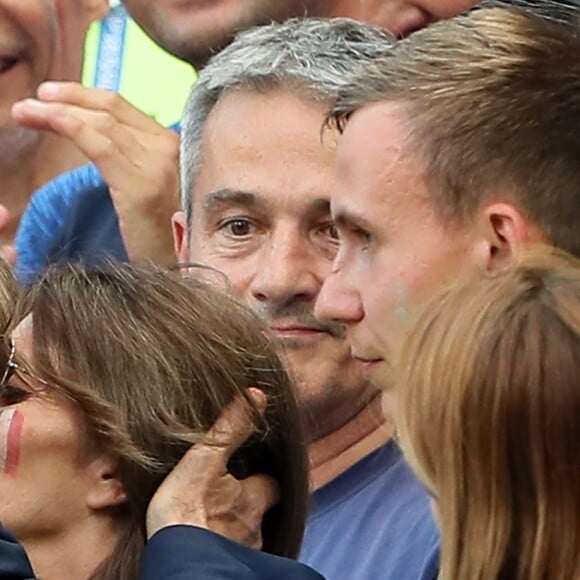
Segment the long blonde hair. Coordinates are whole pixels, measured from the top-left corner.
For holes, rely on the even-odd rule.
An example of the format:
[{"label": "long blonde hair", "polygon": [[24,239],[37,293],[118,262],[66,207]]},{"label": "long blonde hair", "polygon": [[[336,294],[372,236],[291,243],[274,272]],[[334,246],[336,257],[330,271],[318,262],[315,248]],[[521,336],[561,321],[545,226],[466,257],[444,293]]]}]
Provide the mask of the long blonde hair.
[{"label": "long blonde hair", "polygon": [[441,572],[443,580],[569,580],[580,577],[580,345],[580,262],[561,254],[538,253],[511,271],[449,290],[429,305],[410,334],[399,360],[396,415],[401,444],[413,468],[435,499],[442,537]]}]

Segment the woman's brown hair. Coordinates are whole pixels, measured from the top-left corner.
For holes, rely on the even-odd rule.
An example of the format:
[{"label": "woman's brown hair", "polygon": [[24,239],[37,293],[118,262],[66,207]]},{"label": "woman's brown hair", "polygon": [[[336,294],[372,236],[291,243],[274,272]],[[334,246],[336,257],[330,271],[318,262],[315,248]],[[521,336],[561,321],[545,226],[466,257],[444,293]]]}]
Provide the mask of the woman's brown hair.
[{"label": "woman's brown hair", "polygon": [[442,536],[441,577],[447,580],[568,580],[580,577],[580,398],[580,262],[561,254],[543,252],[532,255],[511,271],[451,289],[430,304],[410,334],[399,361],[396,414],[401,444],[411,464],[436,500],[437,514]]},{"label": "woman's brown hair", "polygon": [[25,295],[18,305],[17,320],[31,313],[33,322],[33,360],[28,362],[36,375],[78,404],[84,416],[90,444],[119,456],[119,475],[128,498],[118,515],[123,531],[114,553],[95,573],[92,579],[129,580],[138,579],[139,560],[145,539],[145,516],[147,505],[158,485],[191,445],[203,440],[206,432],[233,397],[242,396],[252,405],[246,388],[256,386],[265,392],[269,401],[263,420],[256,414],[256,432],[230,461],[231,470],[238,476],[259,472],[274,475],[280,486],[281,502],[266,515],[262,530],[264,551],[295,558],[301,543],[308,501],[308,467],[292,385],[258,318],[224,294],[197,280],[184,278],[152,268],[112,264],[102,270],[90,270],[77,266],[50,269]]},{"label": "woman's brown hair", "polygon": [[[0,335],[4,335],[8,328],[14,314],[18,293],[18,288],[17,283],[10,266],[4,259],[0,257]],[[0,344],[0,369],[6,369],[9,359],[10,352],[9,348],[2,348],[3,344]]]}]

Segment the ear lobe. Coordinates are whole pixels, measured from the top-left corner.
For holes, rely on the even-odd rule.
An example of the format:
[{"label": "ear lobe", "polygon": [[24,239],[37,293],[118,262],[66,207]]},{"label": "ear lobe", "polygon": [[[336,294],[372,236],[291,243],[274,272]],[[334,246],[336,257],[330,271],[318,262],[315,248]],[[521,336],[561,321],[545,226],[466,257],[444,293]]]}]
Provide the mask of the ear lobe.
[{"label": "ear lobe", "polygon": [[489,272],[496,272],[511,267],[515,258],[531,240],[531,229],[530,225],[517,208],[509,204],[497,203],[491,205],[485,209],[484,216],[489,246],[489,252],[487,268]]},{"label": "ear lobe", "polygon": [[102,510],[121,505],[127,501],[127,497],[122,483],[117,474],[118,463],[118,459],[114,459],[109,456],[103,455],[91,460],[87,468],[87,473],[90,480],[86,501],[88,508],[95,511]]},{"label": "ear lobe", "polygon": [[187,222],[185,214],[183,211],[177,211],[172,217],[172,227],[174,239],[174,249],[179,263],[189,263],[189,252],[188,233]]}]

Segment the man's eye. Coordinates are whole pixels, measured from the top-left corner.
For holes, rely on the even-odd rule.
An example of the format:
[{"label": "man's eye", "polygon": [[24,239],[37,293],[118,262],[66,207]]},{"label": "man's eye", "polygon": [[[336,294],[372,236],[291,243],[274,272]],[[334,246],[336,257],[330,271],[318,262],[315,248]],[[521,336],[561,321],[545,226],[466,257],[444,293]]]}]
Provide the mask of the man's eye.
[{"label": "man's eye", "polygon": [[248,236],[251,232],[253,226],[250,221],[243,219],[234,219],[223,223],[222,228],[230,235],[236,237],[241,237]]},{"label": "man's eye", "polygon": [[6,384],[0,388],[0,406],[7,406],[19,403],[24,401],[30,396],[30,392],[27,390],[10,384]]}]

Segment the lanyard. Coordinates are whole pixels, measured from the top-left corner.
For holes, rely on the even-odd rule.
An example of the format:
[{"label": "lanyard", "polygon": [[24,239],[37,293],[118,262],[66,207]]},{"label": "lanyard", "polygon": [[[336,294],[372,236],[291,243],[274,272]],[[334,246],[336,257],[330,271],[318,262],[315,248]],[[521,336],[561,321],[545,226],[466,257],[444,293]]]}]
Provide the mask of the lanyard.
[{"label": "lanyard", "polygon": [[106,18],[102,21],[101,26],[94,82],[94,86],[99,88],[106,89],[118,92],[120,87],[123,57],[124,51],[128,17],[126,11],[120,6],[115,6],[109,13]]}]

